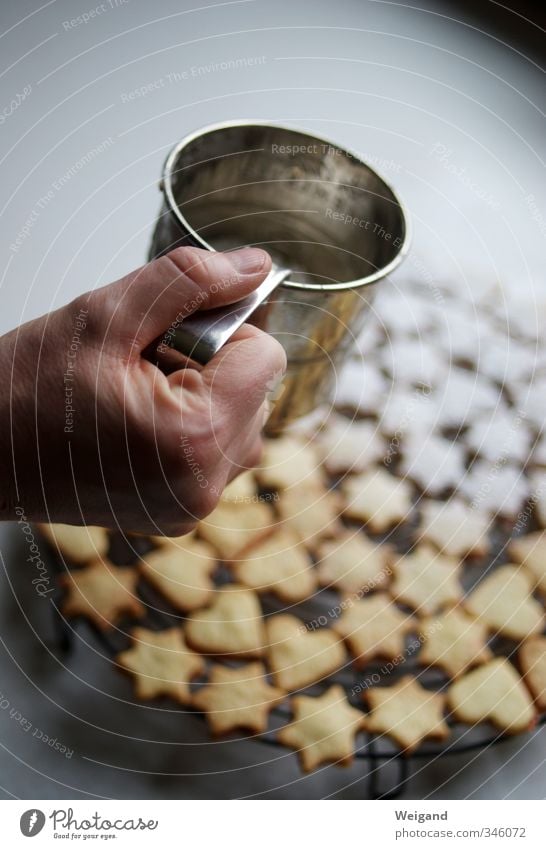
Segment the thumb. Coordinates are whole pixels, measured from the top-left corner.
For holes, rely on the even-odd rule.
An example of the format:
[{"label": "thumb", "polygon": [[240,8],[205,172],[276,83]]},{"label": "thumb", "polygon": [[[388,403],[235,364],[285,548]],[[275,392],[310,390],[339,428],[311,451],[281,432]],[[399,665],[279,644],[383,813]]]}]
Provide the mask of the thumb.
[{"label": "thumb", "polygon": [[179,248],[135,271],[118,281],[98,291],[107,300],[107,312],[111,317],[108,329],[108,337],[123,346],[140,352],[158,338],[167,340],[174,327],[194,312],[237,302],[254,290],[266,277],[271,267],[271,259],[265,251],[257,248],[246,248],[226,253],[209,251],[191,247]]}]

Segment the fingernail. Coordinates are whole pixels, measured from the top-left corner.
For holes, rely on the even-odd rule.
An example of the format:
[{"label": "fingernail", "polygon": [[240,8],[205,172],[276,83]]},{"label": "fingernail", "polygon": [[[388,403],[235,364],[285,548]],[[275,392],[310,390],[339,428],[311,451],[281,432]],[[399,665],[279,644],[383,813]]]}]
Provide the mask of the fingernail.
[{"label": "fingernail", "polygon": [[227,255],[235,270],[240,274],[247,274],[256,273],[262,270],[266,263],[268,256],[265,251],[257,248],[245,248],[231,252]]}]

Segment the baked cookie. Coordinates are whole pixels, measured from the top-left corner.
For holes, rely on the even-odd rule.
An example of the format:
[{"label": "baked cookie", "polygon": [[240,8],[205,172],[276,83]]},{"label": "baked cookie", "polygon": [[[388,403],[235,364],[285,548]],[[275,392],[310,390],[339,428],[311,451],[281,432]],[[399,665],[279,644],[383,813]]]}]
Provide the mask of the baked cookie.
[{"label": "baked cookie", "polygon": [[377,657],[392,659],[403,656],[405,645],[405,635],[417,629],[413,618],[399,610],[391,598],[385,593],[375,593],[367,598],[353,602],[333,624],[332,628],[344,639],[359,668],[363,667],[371,660]]},{"label": "baked cookie", "polygon": [[533,581],[529,574],[520,566],[508,564],[496,569],[486,576],[465,600],[464,607],[468,612],[486,625],[492,633],[499,634],[515,640],[521,640],[533,634],[541,631],[544,625],[544,610],[542,605],[532,597]]},{"label": "baked cookie", "polygon": [[286,697],[281,690],[269,685],[265,677],[265,667],[258,661],[241,667],[231,668],[215,665],[210,669],[209,683],[194,693],[192,703],[199,710],[204,712],[211,731],[216,735],[222,735],[241,729],[258,734],[266,730],[271,709]]},{"label": "baked cookie", "polygon": [[308,554],[298,537],[288,529],[284,528],[256,545],[242,558],[230,564],[230,568],[238,582],[259,592],[271,592],[287,603],[301,601],[312,595],[317,586],[317,577]]},{"label": "baked cookie", "polygon": [[507,659],[498,657],[493,660],[467,673],[451,685],[447,693],[448,706],[454,717],[459,721],[472,725],[482,722],[491,721],[499,730],[514,734],[528,730],[535,724],[536,714],[532,701],[517,672]]},{"label": "baked cookie", "polygon": [[221,501],[229,503],[246,503],[258,500],[256,481],[253,471],[248,470],[242,472],[225,487],[221,496]]},{"label": "baked cookie", "polygon": [[398,744],[405,754],[411,753],[426,739],[446,740],[449,736],[449,729],[444,719],[445,696],[439,693],[430,691],[421,686],[413,677],[408,675],[392,686],[371,688],[364,692],[364,699],[371,711],[367,718],[366,728],[371,733],[388,735]]},{"label": "baked cookie", "polygon": [[365,718],[363,713],[349,704],[343,689],[340,685],[333,685],[320,697],[296,696],[291,699],[293,721],[279,730],[277,738],[282,745],[297,750],[303,771],[309,772],[324,763],[333,763],[345,766],[350,765],[354,757],[355,737],[365,726]]},{"label": "baked cookie", "polygon": [[465,470],[465,461],[464,450],[460,444],[449,441],[432,433],[410,432],[404,436],[400,472],[415,482],[420,489],[431,495],[438,495],[446,490],[455,488],[464,476]]},{"label": "baked cookie", "polygon": [[323,485],[323,475],[320,465],[320,457],[315,445],[302,438],[294,436],[284,436],[279,438],[265,440],[263,459],[255,474],[260,484],[267,489],[273,489],[281,491],[302,483],[319,486]]},{"label": "baked cookie", "polygon": [[458,499],[452,497],[448,502],[428,501],[422,501],[420,505],[421,521],[419,532],[420,538],[431,542],[442,552],[448,555],[462,558],[470,555],[481,557],[486,555],[490,548],[488,537],[490,522],[488,517],[470,509],[465,503]]},{"label": "baked cookie", "polygon": [[191,703],[189,684],[191,680],[205,671],[205,665],[202,657],[189,649],[185,643],[181,629],[175,627],[160,631],[154,631],[142,628],[135,628],[132,632],[132,647],[118,654],[116,662],[133,676],[136,697],[145,700],[161,696],[170,696],[185,706]]},{"label": "baked cookie", "polygon": [[308,631],[300,620],[290,614],[279,614],[266,619],[267,657],[276,685],[287,691],[291,691],[303,688],[328,676],[342,667],[346,659],[345,649],[338,635],[330,629],[324,627],[314,631]]},{"label": "baked cookie", "polygon": [[336,493],[314,485],[301,484],[282,492],[277,503],[277,508],[281,518],[306,546],[313,547],[317,540],[337,535],[343,528],[340,521],[340,502]]},{"label": "baked cookie", "polygon": [[420,624],[423,641],[423,648],[419,658],[420,663],[439,667],[445,671],[449,676],[454,678],[466,671],[469,667],[484,663],[492,659],[493,655],[487,644],[488,627],[483,623],[475,620],[459,608],[453,608],[435,617],[425,617]]},{"label": "baked cookie", "polygon": [[109,548],[109,540],[108,531],[102,527],[88,526],[77,526],[61,524],[50,524],[42,523],[37,526],[50,545],[60,553],[62,557],[74,564],[84,564],[105,557]]},{"label": "baked cookie", "polygon": [[136,588],[138,573],[132,568],[117,567],[105,559],[92,562],[86,568],[59,575],[59,582],[67,591],[61,607],[62,611],[67,617],[84,616],[93,622],[98,628],[105,630],[116,624],[123,615],[139,618],[145,614],[145,608],[136,596]]},{"label": "baked cookie", "polygon": [[199,536],[213,546],[222,560],[229,560],[239,556],[250,547],[265,538],[275,530],[278,524],[270,508],[264,503],[258,501],[246,503],[221,501],[212,513],[204,520],[199,523],[198,530]]},{"label": "baked cookie", "polygon": [[362,473],[384,456],[386,448],[384,441],[376,426],[368,421],[356,421],[340,416],[335,416],[333,420],[329,421],[327,427],[319,433],[316,444],[324,466],[330,475],[337,476],[348,473]]},{"label": "baked cookie", "polygon": [[518,662],[523,675],[524,680],[534,699],[537,707],[540,712],[546,711],[546,636],[534,636],[524,642],[521,646],[518,653]]},{"label": "baked cookie", "polygon": [[393,569],[395,577],[391,587],[391,593],[397,600],[413,608],[422,615],[432,615],[442,608],[457,603],[463,594],[459,579],[460,569],[458,560],[439,553],[428,544],[422,544],[410,554],[403,556],[394,562]]},{"label": "baked cookie", "polygon": [[178,610],[185,612],[193,611],[205,605],[213,595],[214,585],[211,577],[217,565],[215,553],[211,546],[192,537],[181,537],[179,541],[161,545],[159,549],[147,554],[140,560],[139,569],[144,578],[152,585]]},{"label": "baked cookie", "polygon": [[405,519],[411,509],[411,488],[407,482],[396,478],[385,471],[380,469],[373,469],[363,475],[351,477],[344,481],[342,490],[345,501],[344,513],[348,518],[356,520],[365,524],[374,532],[383,532],[393,525]]},{"label": "baked cookie", "polygon": [[217,588],[212,606],[189,615],[185,629],[186,639],[193,648],[204,654],[239,657],[258,657],[262,655],[265,641],[262,613],[258,598],[254,592],[236,584],[230,584]]},{"label": "baked cookie", "polygon": [[458,489],[469,501],[472,509],[487,512],[492,516],[500,516],[515,519],[530,494],[530,481],[522,473],[521,468],[507,464],[496,464],[493,475],[490,461],[478,460],[473,462],[469,471],[465,473],[459,484]]},{"label": "baked cookie", "polygon": [[529,572],[533,579],[533,584],[539,589],[541,593],[546,593],[546,532],[538,531],[522,537],[514,538],[510,543],[508,551],[514,561],[523,565]]},{"label": "baked cookie", "polygon": [[355,594],[385,587],[391,574],[391,564],[394,557],[394,550],[389,546],[371,541],[360,531],[345,529],[332,541],[323,542],[317,552],[319,581],[321,586],[328,587],[333,586],[342,593]]}]

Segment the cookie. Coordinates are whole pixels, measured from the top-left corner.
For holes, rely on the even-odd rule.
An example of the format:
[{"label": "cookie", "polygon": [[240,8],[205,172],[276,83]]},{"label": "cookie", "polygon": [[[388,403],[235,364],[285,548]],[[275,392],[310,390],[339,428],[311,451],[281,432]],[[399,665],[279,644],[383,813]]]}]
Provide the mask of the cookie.
[{"label": "cookie", "polygon": [[118,654],[116,662],[133,676],[136,697],[145,700],[161,696],[169,696],[184,705],[192,703],[189,685],[191,680],[205,671],[205,665],[202,657],[189,649],[185,643],[181,629],[176,627],[160,631],[153,631],[142,628],[135,628],[132,632],[132,647]]},{"label": "cookie", "polygon": [[399,601],[413,608],[422,615],[432,615],[441,609],[459,601],[462,595],[462,590],[459,579],[460,569],[458,560],[439,553],[427,544],[422,544],[410,554],[403,556],[394,562],[393,569],[395,577],[391,587],[392,595]]},{"label": "cookie", "polygon": [[520,466],[524,464],[530,452],[530,434],[526,425],[522,422],[519,412],[513,409],[504,411],[494,409],[489,411],[481,417],[473,421],[464,437],[465,443],[473,453],[477,454],[493,463],[498,462],[514,463]]},{"label": "cookie", "polygon": [[436,425],[438,414],[437,405],[431,402],[430,392],[419,391],[407,389],[400,390],[398,386],[393,386],[391,393],[382,404],[379,423],[382,433],[388,437],[389,444],[385,459],[386,464],[390,464],[392,457],[397,454],[401,447],[401,441],[410,429],[424,435],[429,434]]},{"label": "cookie", "polygon": [[224,488],[221,497],[221,501],[229,503],[246,503],[258,500],[257,491],[256,480],[252,471],[244,471],[240,474]]},{"label": "cookie", "polygon": [[337,476],[348,473],[361,473],[383,457],[386,449],[385,443],[376,426],[368,421],[355,421],[337,415],[318,436],[316,443],[323,464],[329,474],[333,476]]},{"label": "cookie", "polygon": [[311,484],[319,486],[323,485],[323,474],[320,467],[320,457],[315,446],[311,443],[295,436],[285,436],[277,439],[266,439],[264,445],[264,452],[262,462],[255,472],[257,478],[262,487],[281,491],[301,483]]},{"label": "cookie", "polygon": [[490,548],[488,537],[490,523],[487,517],[471,510],[465,503],[458,499],[452,497],[448,502],[424,501],[420,503],[421,521],[418,534],[420,538],[431,542],[444,554],[461,558],[471,555],[478,557],[485,556]]},{"label": "cookie", "polygon": [[435,344],[428,342],[420,335],[416,338],[409,338],[405,336],[399,336],[383,347],[380,356],[380,361],[397,387],[406,384],[430,386],[443,382],[447,369],[445,361],[438,354],[438,349]]},{"label": "cookie", "polygon": [[524,642],[521,646],[518,653],[518,661],[524,680],[534,699],[536,706],[540,712],[546,711],[546,636],[534,636]]},{"label": "cookie", "polygon": [[373,469],[363,475],[351,477],[344,481],[342,490],[345,502],[344,513],[347,517],[364,523],[374,532],[382,532],[406,518],[411,509],[411,488],[407,482],[396,478],[381,469]]},{"label": "cookie", "polygon": [[83,616],[89,619],[101,630],[105,630],[116,624],[123,615],[139,618],[145,614],[145,608],[136,596],[136,588],[138,573],[132,568],[117,567],[104,559],[95,561],[82,569],[59,576],[59,582],[67,591],[61,607],[63,613],[68,617]]},{"label": "cookie", "polygon": [[544,608],[531,594],[535,583],[523,567],[507,564],[496,569],[486,576],[465,600],[464,607],[472,615],[487,625],[491,632],[516,640],[521,640],[533,634],[541,631],[544,625]]},{"label": "cookie", "polygon": [[318,539],[334,536],[341,531],[343,527],[340,521],[340,502],[336,493],[313,485],[300,484],[281,493],[277,503],[277,508],[281,518],[307,547],[313,547]]},{"label": "cookie", "polygon": [[535,724],[536,714],[532,701],[517,672],[507,659],[498,657],[493,660],[467,673],[451,685],[447,693],[448,708],[457,720],[470,725],[489,721],[502,731],[513,734],[528,730]]},{"label": "cookie", "polygon": [[317,578],[309,555],[297,536],[288,529],[283,529],[256,545],[242,558],[230,564],[230,568],[238,582],[261,593],[272,592],[284,602],[289,603],[303,600],[312,595],[317,586]]},{"label": "cookie", "polygon": [[400,472],[415,482],[420,489],[431,495],[438,495],[447,490],[452,490],[459,484],[465,473],[465,461],[464,450],[458,443],[454,443],[434,434],[423,435],[421,431],[407,433],[403,438],[402,451],[402,460],[400,464]]},{"label": "cookie", "polygon": [[356,735],[365,727],[365,718],[363,713],[349,704],[342,687],[334,684],[320,697],[296,696],[291,699],[293,721],[279,730],[277,738],[280,743],[297,751],[302,768],[307,773],[324,763],[334,763],[338,765],[348,766],[353,761]]},{"label": "cookie", "polygon": [[325,627],[314,631],[308,631],[300,620],[290,614],[279,614],[266,619],[267,656],[276,686],[288,691],[292,691],[303,688],[328,676],[342,667],[346,659],[346,653],[342,642],[335,632]]},{"label": "cookie", "polygon": [[262,613],[258,598],[254,592],[236,584],[229,584],[217,589],[212,605],[189,616],[185,627],[186,638],[191,647],[204,654],[239,657],[258,657],[262,655],[265,640]]},{"label": "cookie", "polygon": [[516,562],[524,566],[532,577],[533,583],[541,593],[546,593],[546,532],[535,532],[522,537],[515,538],[510,542],[508,550],[510,556]]},{"label": "cookie", "polygon": [[411,676],[405,676],[393,686],[369,688],[364,694],[364,699],[371,711],[367,718],[366,726],[368,731],[375,734],[385,734],[390,737],[398,744],[405,754],[412,753],[425,739],[446,740],[449,736],[449,729],[444,719],[445,696],[425,689]]},{"label": "cookie", "polygon": [[[502,395],[502,390],[474,372],[455,367],[451,367],[444,384],[438,388],[433,402],[437,412],[437,427],[459,427],[474,420],[477,415],[488,410],[503,409],[505,404]],[[476,331],[468,326],[468,320],[465,319],[467,333],[476,341]],[[453,352],[457,357],[457,351]]]},{"label": "cookie", "polygon": [[434,618],[430,617],[424,618],[421,623],[423,647],[419,657],[419,662],[425,665],[437,666],[442,669],[451,677],[456,678],[470,667],[487,662],[493,657],[491,650],[486,646],[488,630],[486,625],[474,619],[458,608],[454,608]]},{"label": "cookie", "polygon": [[277,526],[277,522],[271,510],[265,503],[259,502],[240,503],[236,502],[221,501],[212,513],[204,520],[199,523],[198,530],[199,536],[213,546],[222,560],[229,560],[239,556],[250,547],[273,532]]},{"label": "cookie", "polygon": [[253,662],[241,667],[231,668],[215,665],[210,670],[209,683],[194,693],[192,701],[193,706],[205,713],[210,730],[216,735],[223,735],[236,730],[243,730],[258,734],[266,730],[271,709],[286,697],[281,690],[269,685],[265,677],[265,667],[259,662]]},{"label": "cookie", "polygon": [[482,460],[477,460],[472,465],[470,469],[461,480],[458,489],[469,501],[472,509],[488,513],[493,516],[501,516],[509,518],[515,518],[530,494],[530,481],[523,475],[521,468],[505,464],[493,464]]},{"label": "cookie", "polygon": [[193,611],[205,605],[213,595],[214,585],[211,576],[217,565],[215,553],[211,546],[190,536],[183,537],[169,545],[165,543],[158,549],[145,555],[139,563],[139,570],[143,577],[153,586],[178,610],[185,612]]},{"label": "cookie", "polygon": [[109,540],[108,531],[102,527],[88,526],[76,526],[61,524],[44,524],[38,524],[39,530],[53,548],[57,550],[66,560],[79,565],[105,557],[109,548]]},{"label": "cookie", "polygon": [[352,594],[362,594],[366,591],[385,587],[389,580],[394,550],[389,546],[371,541],[362,532],[345,529],[334,540],[323,542],[317,551],[319,584],[325,587],[333,587],[343,593]]},{"label": "cookie", "polygon": [[376,413],[388,390],[385,378],[378,368],[370,361],[360,358],[356,360],[350,360],[344,364],[340,374],[336,374],[336,382],[333,394],[333,402],[337,408],[348,408],[364,413]]},{"label": "cookie", "polygon": [[352,603],[333,624],[332,628],[343,637],[358,667],[363,667],[371,660],[377,657],[392,659],[403,656],[405,645],[405,636],[416,629],[413,619],[400,611],[390,597],[385,593],[375,593],[369,597]]}]

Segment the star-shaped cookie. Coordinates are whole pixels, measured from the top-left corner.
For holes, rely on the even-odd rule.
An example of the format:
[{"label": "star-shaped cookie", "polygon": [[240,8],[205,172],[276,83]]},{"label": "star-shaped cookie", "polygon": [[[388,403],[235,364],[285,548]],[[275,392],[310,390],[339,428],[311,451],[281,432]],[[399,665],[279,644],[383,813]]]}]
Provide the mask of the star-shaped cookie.
[{"label": "star-shaped cookie", "polygon": [[214,549],[206,543],[196,539],[191,535],[169,543],[164,543],[156,550],[145,555],[140,562],[139,569],[144,578],[152,585],[178,610],[185,612],[193,611],[206,604],[212,596],[214,585],[211,576],[218,565]]},{"label": "star-shaped cookie", "polygon": [[464,557],[470,554],[477,556],[484,556],[489,551],[490,545],[487,537],[490,525],[489,517],[469,508],[465,503],[458,499],[452,498],[445,502],[433,501],[422,501],[420,505],[421,519],[421,525],[419,531],[421,537],[431,542],[441,551],[449,556]]},{"label": "star-shaped cookie", "polygon": [[204,520],[199,523],[198,530],[200,537],[210,543],[215,548],[221,560],[230,560],[239,556],[250,547],[273,532],[278,524],[271,510],[264,502],[240,502],[224,500],[220,502],[213,512]]},{"label": "star-shaped cookie", "polygon": [[498,657],[490,662],[467,673],[452,684],[447,693],[448,705],[455,718],[462,722],[472,725],[482,722],[490,721],[501,730],[510,733],[517,733],[530,729],[535,723],[536,713],[531,699],[521,679],[509,661],[502,657]]},{"label": "star-shaped cookie", "polygon": [[421,632],[423,640],[423,648],[419,658],[420,663],[440,667],[451,677],[456,677],[470,667],[486,662],[492,658],[492,651],[486,646],[488,630],[487,626],[471,617],[459,608],[454,608],[436,617],[425,617],[421,623]]},{"label": "star-shaped cookie", "polygon": [[109,545],[108,531],[102,527],[88,526],[76,526],[61,524],[38,524],[39,530],[53,548],[57,549],[68,561],[77,565],[88,563],[107,555]]},{"label": "star-shaped cookie", "polygon": [[546,532],[538,531],[522,537],[514,538],[509,545],[509,553],[515,562],[522,564],[527,569],[534,579],[534,583],[541,592],[546,594]]},{"label": "star-shaped cookie", "polygon": [[277,503],[277,507],[280,517],[285,523],[307,547],[312,548],[318,540],[327,537],[332,537],[342,530],[340,519],[340,502],[336,493],[314,485],[300,484],[281,493]]},{"label": "star-shaped cookie", "polygon": [[314,445],[302,438],[294,436],[286,436],[278,438],[265,440],[263,459],[255,474],[261,485],[268,489],[283,490],[302,483],[310,484],[321,486],[323,482],[323,475],[321,470],[319,453]]},{"label": "star-shaped cookie", "polygon": [[534,584],[533,578],[521,567],[509,563],[496,569],[484,578],[465,600],[464,605],[467,611],[486,625],[493,634],[500,634],[513,640],[522,640],[541,631],[544,625],[544,607],[531,595]]},{"label": "star-shaped cookie", "polygon": [[456,603],[461,599],[462,591],[459,579],[460,567],[458,560],[441,554],[426,544],[422,544],[410,554],[400,557],[393,565],[395,578],[391,588],[392,595],[399,601],[413,608],[422,615],[432,615],[442,608]]},{"label": "star-shaped cookie", "polygon": [[345,649],[339,636],[332,629],[322,628],[312,631],[307,630],[303,622],[289,614],[279,614],[266,619],[267,651],[268,660],[276,685],[287,691],[297,690],[323,679],[342,667],[346,659]]},{"label": "star-shaped cookie", "polygon": [[336,476],[347,473],[362,473],[385,454],[386,447],[384,441],[376,426],[368,421],[354,421],[337,415],[317,437],[317,447],[323,459],[323,463],[329,474]]},{"label": "star-shaped cookie", "polygon": [[207,608],[196,612],[188,617],[185,632],[188,643],[199,652],[206,654],[237,657],[258,657],[262,655],[265,640],[262,613],[258,598],[254,592],[242,586],[230,584],[216,589],[213,603]]},{"label": "star-shaped cookie", "polygon": [[403,656],[405,645],[405,636],[416,629],[414,621],[411,617],[399,610],[393,600],[385,593],[380,592],[363,599],[354,601],[342,613],[332,626],[335,631],[343,637],[358,666],[362,667],[371,660],[377,657],[392,659]]},{"label": "star-shaped cookie", "polygon": [[185,643],[181,628],[171,628],[161,631],[153,631],[142,628],[135,628],[132,632],[132,647],[119,654],[116,659],[119,665],[131,673],[134,679],[135,693],[138,699],[149,699],[159,696],[170,696],[185,706],[191,703],[189,684],[194,677],[203,673],[205,669],[203,658],[189,649]]},{"label": "star-shaped cookie", "polygon": [[356,735],[365,727],[365,715],[348,703],[343,688],[338,685],[333,685],[320,697],[296,696],[292,698],[291,703],[293,714],[292,722],[279,730],[277,737],[281,744],[297,750],[303,770],[308,773],[323,763],[334,763],[347,766],[353,761]]},{"label": "star-shaped cookie", "polygon": [[234,669],[216,665],[211,668],[208,684],[194,693],[192,703],[199,710],[205,713],[209,727],[214,734],[223,735],[235,730],[242,729],[258,734],[266,730],[270,711],[277,704],[285,698],[285,694],[280,690],[269,685],[265,677],[265,668],[261,663],[255,662]]},{"label": "star-shaped cookie", "polygon": [[391,563],[393,559],[393,549],[389,546],[371,541],[362,532],[346,529],[336,536],[335,540],[323,542],[317,552],[319,583],[326,587],[332,586],[344,593],[354,594],[384,587],[388,583],[391,572]]},{"label": "star-shaped cookie", "polygon": [[351,477],[344,481],[342,492],[345,500],[344,512],[347,517],[365,523],[373,532],[383,532],[393,525],[405,519],[411,509],[411,488],[407,482],[396,478],[381,469],[373,469],[362,475]]},{"label": "star-shaped cookie", "polygon": [[317,578],[309,555],[297,536],[287,528],[283,528],[256,545],[237,561],[230,564],[230,568],[237,580],[246,586],[262,593],[268,591],[273,593],[286,603],[301,601],[312,595],[317,585]]},{"label": "star-shaped cookie", "polygon": [[449,735],[449,729],[444,719],[445,696],[425,689],[411,676],[405,676],[394,686],[369,688],[365,693],[364,697],[371,710],[366,723],[367,730],[372,733],[388,735],[399,745],[405,754],[409,754],[418,747],[423,740],[428,739],[445,740]]},{"label": "star-shaped cookie", "polygon": [[226,486],[223,491],[221,497],[221,501],[231,503],[247,503],[259,500],[256,494],[257,490],[256,481],[253,471],[249,470],[241,473]]},{"label": "star-shaped cookie", "polygon": [[465,600],[464,605],[468,612],[487,625],[491,632],[516,640],[521,640],[542,630],[544,625],[544,610],[542,604],[531,596],[535,581],[523,567],[510,564],[506,564],[496,569],[486,576]]},{"label": "star-shaped cookie", "polygon": [[117,567],[106,560],[97,560],[82,569],[61,575],[58,580],[66,590],[66,595],[62,605],[62,612],[69,617],[81,615],[89,619],[100,629],[105,630],[116,624],[124,614],[137,618],[143,617],[145,610],[144,605],[137,599],[136,590],[138,575],[135,569]]}]

